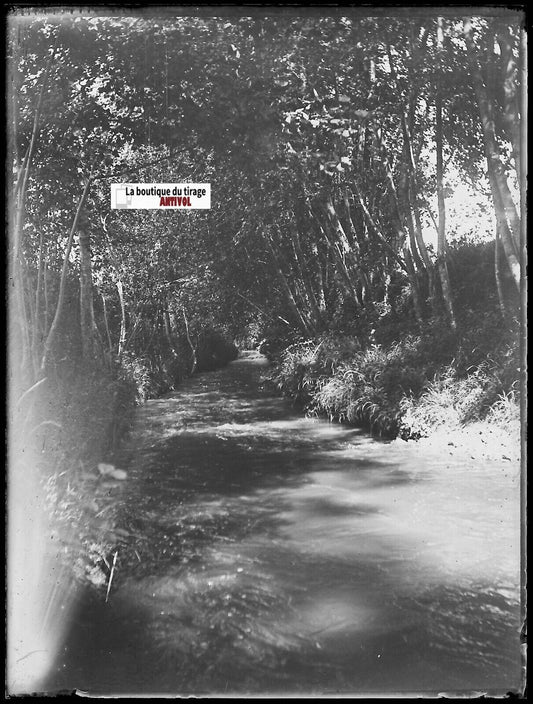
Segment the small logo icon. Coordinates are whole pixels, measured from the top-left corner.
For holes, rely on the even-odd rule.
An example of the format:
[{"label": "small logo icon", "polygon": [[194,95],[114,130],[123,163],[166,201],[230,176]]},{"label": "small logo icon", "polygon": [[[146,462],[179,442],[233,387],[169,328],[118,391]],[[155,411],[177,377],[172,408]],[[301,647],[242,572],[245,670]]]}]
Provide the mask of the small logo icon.
[{"label": "small logo icon", "polygon": [[126,209],[132,206],[132,196],[126,194],[126,188],[115,188],[115,207],[118,209]]}]

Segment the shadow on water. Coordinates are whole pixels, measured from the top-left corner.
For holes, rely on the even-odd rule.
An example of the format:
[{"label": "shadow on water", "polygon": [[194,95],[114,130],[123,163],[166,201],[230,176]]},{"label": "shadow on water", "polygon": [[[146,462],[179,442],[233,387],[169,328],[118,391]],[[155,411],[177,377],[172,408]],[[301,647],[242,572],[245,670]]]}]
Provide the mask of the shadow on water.
[{"label": "shadow on water", "polygon": [[[129,475],[121,523],[132,539],[119,558],[117,574],[108,605],[90,594],[81,598],[65,651],[51,688],[80,688],[96,693],[306,692],[323,693],[426,691],[504,691],[516,689],[520,680],[517,528],[512,513],[498,513],[495,501],[516,500],[516,485],[503,480],[499,467],[485,469],[484,476],[455,467],[423,462],[413,450],[375,441],[358,431],[297,415],[287,402],[258,387],[263,359],[252,353],[221,371],[191,379],[177,392],[140,408],[133,437],[121,460]],[[499,539],[492,535],[498,520],[503,524]],[[497,485],[487,489],[488,478]]]}]

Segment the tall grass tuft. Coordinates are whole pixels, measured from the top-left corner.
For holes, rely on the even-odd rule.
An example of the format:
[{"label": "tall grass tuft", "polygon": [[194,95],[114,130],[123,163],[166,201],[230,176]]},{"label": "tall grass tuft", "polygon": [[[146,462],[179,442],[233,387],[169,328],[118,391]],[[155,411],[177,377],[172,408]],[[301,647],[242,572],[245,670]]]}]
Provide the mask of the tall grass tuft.
[{"label": "tall grass tuft", "polygon": [[506,423],[505,418],[517,418],[516,388],[509,397],[509,389],[518,374],[516,348],[512,340],[506,341],[476,364],[467,365],[467,360],[476,357],[477,348],[470,349],[471,335],[463,337],[450,333],[439,335],[437,330],[430,329],[419,335],[410,335],[401,340],[384,345],[375,344],[363,349],[355,338],[329,336],[292,345],[285,350],[272,376],[278,387],[311,414],[327,416],[331,419],[366,427],[372,431],[388,437],[399,435],[405,439],[425,437],[441,426],[455,428],[478,421]]}]

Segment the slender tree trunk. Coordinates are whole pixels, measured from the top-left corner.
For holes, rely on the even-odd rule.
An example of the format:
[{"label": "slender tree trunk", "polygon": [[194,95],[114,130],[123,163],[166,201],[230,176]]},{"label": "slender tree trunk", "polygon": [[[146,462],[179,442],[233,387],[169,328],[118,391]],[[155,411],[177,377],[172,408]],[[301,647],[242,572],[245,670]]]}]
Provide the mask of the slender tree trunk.
[{"label": "slender tree trunk", "polygon": [[330,223],[336,236],[336,242],[332,244],[339,263],[340,271],[350,293],[359,307],[363,306],[360,297],[356,288],[354,278],[359,278],[357,274],[353,275],[351,268],[347,266],[346,260],[353,251],[351,247],[347,236],[331,199],[328,199],[325,204],[325,209]]},{"label": "slender tree trunk", "polygon": [[[385,166],[387,179],[390,185],[399,235],[399,239],[402,245],[408,238],[413,267],[415,272],[420,271],[424,272],[424,264],[419,254],[415,230],[416,224],[410,202],[408,175],[406,172],[403,176],[401,190],[403,194],[403,203],[395,183],[394,178],[380,129],[376,128],[375,133],[377,142],[382,156],[382,160]],[[410,275],[406,266],[399,258],[399,262],[403,269]],[[407,223],[407,233],[405,229],[405,220]],[[408,216],[403,216],[405,211]],[[418,289],[418,278],[417,280],[417,291]],[[373,230],[377,231],[374,225]],[[367,221],[371,222],[367,216]]]},{"label": "slender tree trunk", "polygon": [[80,320],[83,360],[94,360],[97,352],[96,337],[96,326],[94,312],[91,253],[90,244],[90,236],[88,232],[80,230],[79,235],[80,269]]},{"label": "slender tree trunk", "polygon": [[[443,115],[442,98],[439,84],[436,88],[436,167],[438,210],[438,230],[437,263],[441,284],[443,298],[451,328],[456,329],[456,321],[453,306],[452,293],[446,259],[446,211],[444,189],[443,134]],[[444,32],[443,19],[439,16],[437,32],[437,47],[439,62],[439,70],[442,71],[442,65],[441,61],[443,46],[443,36]]]},{"label": "slender tree trunk", "polygon": [[348,190],[346,187],[343,193],[343,202],[346,215],[346,220],[348,224],[347,233],[348,241],[358,261],[360,258],[360,249],[357,230],[353,221]]},{"label": "slender tree trunk", "polygon": [[504,321],[507,320],[507,311],[506,309],[501,278],[501,268],[500,245],[499,227],[496,224],[495,241],[495,255],[494,262],[495,276],[500,312]]},{"label": "slender tree trunk", "polygon": [[[347,234],[353,253],[358,280],[360,281],[361,292],[360,298],[363,305],[370,298],[369,293],[370,284],[366,268],[363,264],[360,247],[358,230],[355,225],[352,216],[352,210],[349,197],[348,189],[346,187],[343,194],[343,201],[346,214],[346,220],[348,225]],[[359,229],[365,232],[365,222],[363,218],[363,222]]]},{"label": "slender tree trunk", "polygon": [[411,205],[411,199],[410,186],[406,183],[404,191],[404,198],[407,205],[407,223],[409,238],[409,242],[411,254],[416,271],[421,273],[422,277],[426,271],[423,259],[422,258],[419,249],[416,232],[416,227],[413,209]]},{"label": "slender tree trunk", "polygon": [[48,282],[49,272],[47,264],[47,260],[45,256],[44,262],[43,273],[43,283],[44,305],[44,321],[43,330],[48,330],[50,322],[50,314],[49,299]]},{"label": "slender tree trunk", "polygon": [[44,257],[43,250],[44,246],[43,241],[43,234],[41,229],[39,240],[38,273],[35,295],[34,316],[32,324],[34,335],[33,355],[34,357],[36,367],[37,369],[40,358],[40,347],[42,332],[42,323],[40,318],[41,308],[41,293],[43,286],[43,275]]},{"label": "slender tree trunk", "polygon": [[300,232],[310,232],[309,225],[314,226],[314,218],[310,210],[305,184],[303,180],[305,174],[301,173],[301,197],[298,201],[298,207],[293,209],[296,225],[295,236],[297,249],[300,253],[300,264],[307,279],[317,324],[319,325],[323,322],[326,309],[323,275],[323,259],[315,239],[311,237],[306,237],[311,253],[310,259],[306,262],[301,244]]},{"label": "slender tree trunk", "polygon": [[117,277],[116,284],[117,292],[118,292],[121,315],[119,340],[118,344],[117,355],[120,360],[124,351],[126,343],[126,316],[123,284],[121,279]]},{"label": "slender tree trunk", "polygon": [[520,262],[514,244],[513,237],[510,230],[508,221],[505,215],[505,210],[499,189],[495,182],[495,178],[493,173],[489,170],[489,179],[493,200],[494,208],[498,231],[509,268],[513,276],[513,279],[518,290],[520,290],[520,281],[521,271]]},{"label": "slender tree trunk", "polygon": [[165,331],[165,335],[171,351],[173,357],[178,359],[179,355],[176,346],[174,336],[172,331],[172,327],[169,310],[168,309],[168,301],[167,305],[163,311],[164,327]]},{"label": "slender tree trunk", "polygon": [[103,311],[104,325],[106,333],[106,337],[108,346],[108,355],[109,359],[112,359],[113,351],[113,346],[109,326],[107,311],[107,304],[105,296],[102,290],[100,294],[102,302]]},{"label": "slender tree trunk", "polygon": [[309,337],[313,336],[314,332],[310,323],[306,319],[305,315],[300,309],[296,301],[282,268],[269,233],[265,233],[264,237],[271,253],[275,269],[276,274],[284,292],[288,303],[296,319],[303,334]]},{"label": "slender tree trunk", "polygon": [[501,227],[500,232],[505,253],[516,287],[520,290],[520,274],[519,247],[521,230],[520,219],[508,185],[504,167],[501,158],[495,130],[493,107],[483,80],[472,35],[472,19],[464,19],[464,34],[480,116],[484,140],[484,145],[487,162],[487,166],[497,220],[506,220],[506,227]]},{"label": "slender tree trunk", "polygon": [[121,274],[121,269],[118,261],[113,249],[109,235],[108,229],[106,223],[107,217],[101,217],[101,222],[104,234],[107,244],[108,253],[111,260],[111,265],[114,273],[113,278],[118,293],[121,317],[120,320],[120,328],[119,339],[117,349],[117,356],[120,361],[126,345],[127,330],[126,319],[126,313],[124,295],[124,289]]},{"label": "slender tree trunk", "polygon": [[25,323],[27,327],[29,340],[28,357],[31,366],[32,378],[37,379],[38,373],[38,358],[36,361],[36,351],[38,344],[38,335],[33,324],[36,316],[35,307],[35,293],[31,274],[25,258],[22,262],[23,268],[21,269],[22,275],[22,293],[23,303],[25,307]]},{"label": "slender tree trunk", "polygon": [[[417,180],[417,172],[413,144],[409,122],[409,104],[401,109],[401,120],[407,166],[407,176],[405,185],[406,203],[408,215],[408,223],[412,254],[418,268],[426,274],[429,286],[429,296],[433,310],[436,310],[435,289],[434,270],[422,233],[420,213],[417,201],[419,190]],[[392,79],[398,91],[399,90],[396,70],[390,45],[387,47]],[[420,40],[425,42],[426,34],[424,33]]]},{"label": "slender tree trunk", "polygon": [[44,370],[49,360],[50,354],[56,339],[65,304],[66,284],[67,275],[70,253],[72,249],[74,234],[76,230],[81,212],[88,194],[92,178],[92,171],[87,180],[83,191],[79,199],[77,209],[71,227],[63,260],[63,264],[60,281],[59,294],[54,317],[44,345],[43,355],[41,362],[41,369]]},{"label": "slender tree trunk", "polygon": [[422,326],[424,322],[424,318],[423,307],[420,293],[419,282],[410,251],[407,243],[404,247],[404,257],[406,265],[407,275],[410,283],[414,309],[416,319],[419,325]]},{"label": "slender tree trunk", "polygon": [[[429,256],[428,250],[423,237],[419,207],[417,201],[419,193],[412,140],[405,113],[403,111],[402,116],[403,131],[408,161],[407,198],[409,205],[409,229],[413,231],[413,238],[416,243],[416,248],[419,253],[421,261],[416,262],[420,265],[420,270],[426,274],[428,280],[429,290],[429,296],[433,310],[436,311],[436,298],[434,268]],[[412,242],[412,250],[414,255],[415,249]]]},{"label": "slender tree trunk", "polygon": [[291,239],[298,275],[302,282],[312,315],[314,325],[320,325],[321,315],[308,271],[305,263],[305,259],[301,247],[299,234],[296,228],[291,228]]},{"label": "slender tree trunk", "polygon": [[192,363],[191,370],[190,374],[193,375],[195,373],[197,365],[197,355],[196,350],[193,344],[191,339],[189,330],[189,326],[185,309],[183,306],[182,311],[185,325],[186,335],[187,340],[192,354]]},{"label": "slender tree trunk", "polygon": [[395,213],[399,226],[403,231],[404,227],[404,216],[400,204],[400,200],[388,156],[386,147],[384,143],[381,128],[376,125],[374,132],[375,137],[381,158],[383,165],[384,163],[386,176],[393,196],[393,201],[395,208]]},{"label": "slender tree trunk", "polygon": [[513,157],[518,180],[521,178],[521,156],[519,106],[517,86],[516,84],[518,71],[512,48],[513,43],[510,30],[508,26],[504,26],[497,32],[497,37],[501,55],[501,67],[504,92],[504,107],[503,114],[505,126],[513,149]]},{"label": "slender tree trunk", "polygon": [[316,264],[317,286],[318,293],[317,294],[317,300],[321,316],[321,320],[327,311],[327,307],[324,277],[324,272],[326,268],[327,264],[316,243],[312,243],[312,249],[313,257]]},{"label": "slender tree trunk", "polygon": [[[358,202],[370,228],[392,257],[399,265],[403,270],[407,272],[406,263],[390,243],[382,232],[369,210],[357,185],[354,180],[353,185]],[[405,233],[402,231],[401,235],[403,240],[405,238]],[[401,223],[399,223],[399,227],[401,228]]]}]

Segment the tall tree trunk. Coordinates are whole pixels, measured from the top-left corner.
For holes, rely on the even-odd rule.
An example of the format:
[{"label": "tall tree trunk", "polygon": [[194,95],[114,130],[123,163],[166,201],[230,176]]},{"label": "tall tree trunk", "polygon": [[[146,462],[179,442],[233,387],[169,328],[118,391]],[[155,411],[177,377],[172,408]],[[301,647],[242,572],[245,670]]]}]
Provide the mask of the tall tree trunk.
[{"label": "tall tree trunk", "polygon": [[123,284],[121,279],[117,277],[116,284],[117,292],[118,292],[121,315],[119,340],[118,344],[117,355],[120,360],[124,351],[126,342],[126,315]]},{"label": "tall tree trunk", "polygon": [[[33,322],[36,316],[35,307],[35,293],[33,289],[32,278],[29,268],[25,259],[22,261],[24,267],[22,271],[23,293],[24,304],[26,308],[26,317],[28,328],[30,344],[30,357],[33,366],[34,356],[33,351],[37,348],[37,334]],[[34,374],[37,372],[38,366],[33,369]]]},{"label": "tall tree trunk", "polygon": [[191,351],[192,357],[192,361],[190,374],[192,375],[195,373],[197,365],[197,353],[190,336],[189,325],[185,309],[183,306],[182,311],[184,320],[186,333],[186,337]]},{"label": "tall tree trunk", "polygon": [[359,279],[358,273],[352,271],[352,267],[347,266],[346,261],[353,252],[348,239],[331,198],[328,198],[325,204],[325,208],[329,221],[336,236],[336,242],[332,243],[336,255],[338,260],[341,274],[346,283],[348,290],[358,306],[361,307],[362,303],[360,296],[357,290],[355,278]]},{"label": "tall tree trunk", "polygon": [[169,345],[171,353],[174,358],[178,358],[178,350],[177,352],[174,336],[172,330],[172,326],[170,317],[170,313],[168,309],[168,301],[166,301],[166,304],[163,310],[163,316],[165,336]]},{"label": "tall tree trunk", "polygon": [[407,205],[407,226],[409,237],[409,244],[411,254],[416,271],[421,273],[423,277],[426,272],[425,265],[420,252],[417,240],[416,226],[413,207],[411,203],[412,199],[410,186],[407,182],[404,189],[402,189],[404,193],[404,199]]},{"label": "tall tree trunk", "polygon": [[101,218],[102,227],[107,245],[107,250],[110,258],[113,271],[113,277],[119,298],[120,312],[120,330],[117,351],[117,355],[119,362],[125,349],[127,332],[126,321],[126,315],[123,284],[121,276],[121,268],[118,260],[115,254],[110,238],[106,222],[107,216]]},{"label": "tall tree trunk", "polygon": [[49,330],[50,317],[49,294],[48,283],[49,273],[46,256],[44,260],[43,271],[43,284],[44,306],[44,321],[43,330]]},{"label": "tall tree trunk", "polygon": [[298,231],[296,227],[290,228],[291,238],[291,242],[293,250],[299,278],[302,282],[310,309],[312,311],[313,323],[314,326],[319,326],[321,321],[321,315],[309,273],[305,263],[305,259],[302,250]]},{"label": "tall tree trunk", "polygon": [[113,347],[109,325],[108,317],[107,312],[107,304],[105,296],[103,291],[100,291],[100,294],[102,302],[103,311],[104,325],[106,333],[106,337],[108,346],[108,357],[111,361],[113,353]]},{"label": "tall tree trunk", "polygon": [[[389,253],[402,269],[407,272],[405,261],[387,239],[374,219],[365,202],[362,194],[354,180],[353,186],[360,207],[369,227],[384,246]],[[405,234],[402,229],[401,236],[401,240],[405,239]],[[401,222],[398,227],[402,227]]]},{"label": "tall tree trunk", "polygon": [[357,230],[353,221],[349,197],[348,189],[345,187],[342,197],[344,206],[344,210],[346,214],[346,220],[348,224],[347,233],[346,232],[350,246],[355,255],[357,262],[360,258],[360,249]]},{"label": "tall tree trunk", "polygon": [[503,114],[505,127],[512,145],[513,156],[518,181],[521,177],[521,156],[519,106],[517,86],[517,74],[518,70],[513,54],[513,43],[511,33],[508,26],[501,27],[497,34],[497,38],[500,49],[502,78],[504,90],[504,107]]},{"label": "tall tree trunk", "polygon": [[395,214],[400,228],[404,231],[404,215],[402,211],[400,198],[396,186],[386,147],[383,140],[382,131],[380,127],[376,126],[374,130],[375,138],[381,158],[383,165],[384,163],[387,180],[390,186],[395,208]]},{"label": "tall tree trunk", "polygon": [[[443,298],[451,328],[456,329],[456,321],[453,306],[452,293],[446,259],[446,211],[444,189],[443,132],[443,114],[441,86],[437,84],[436,89],[436,168],[438,211],[438,229],[437,262]],[[438,17],[437,41],[439,80],[442,74],[442,64],[441,60],[443,48],[444,22],[442,17]]]},{"label": "tall tree trunk", "polygon": [[[405,186],[407,218],[411,245],[411,250],[416,266],[427,275],[429,287],[429,296],[433,310],[436,310],[435,289],[434,270],[422,233],[420,213],[417,201],[419,191],[416,164],[409,120],[409,100],[407,106],[403,106],[400,111],[400,115],[404,142],[404,150],[407,168],[407,176]],[[387,47],[392,79],[399,92],[399,87],[397,75],[390,45]],[[426,38],[425,31],[420,38],[419,43],[425,42]],[[414,119],[414,109],[412,109],[413,121]],[[416,256],[418,251],[420,258]]]},{"label": "tall tree trunk", "polygon": [[506,226],[500,229],[505,254],[517,288],[519,291],[521,271],[519,257],[519,248],[521,229],[520,219],[510,191],[500,153],[495,130],[493,107],[483,80],[472,35],[472,19],[464,19],[464,34],[480,116],[484,140],[484,145],[488,171],[496,216],[499,221],[506,220]]},{"label": "tall tree trunk", "polygon": [[43,326],[40,318],[41,308],[41,295],[43,284],[44,252],[43,233],[41,229],[39,240],[38,273],[35,295],[34,314],[32,325],[34,334],[33,355],[35,368],[38,368],[40,357],[40,348],[42,341],[42,332]]},{"label": "tall tree trunk", "polygon": [[92,179],[92,170],[86,181],[84,189],[79,199],[78,204],[69,235],[66,248],[64,255],[57,303],[54,317],[44,345],[43,355],[41,361],[41,369],[44,370],[48,362],[54,344],[56,339],[65,304],[66,284],[67,274],[70,255],[75,231],[76,231],[80,215],[89,191]]},{"label": "tall tree trunk", "polygon": [[303,179],[305,176],[301,172],[300,189],[300,197],[298,198],[297,205],[293,210],[296,224],[296,245],[299,252],[301,252],[301,264],[307,277],[313,300],[313,307],[316,307],[316,320],[320,325],[324,319],[324,315],[326,312],[323,271],[324,263],[317,243],[315,239],[311,237],[305,238],[311,251],[311,256],[308,262],[309,270],[305,265],[305,260],[302,249],[300,233],[309,231],[309,222],[314,226],[314,217],[310,210],[308,196]]},{"label": "tall tree trunk", "polygon": [[317,244],[313,244],[312,247],[313,256],[316,263],[317,285],[318,292],[317,295],[317,301],[321,315],[321,319],[327,312],[327,303],[324,278],[325,280],[324,272],[327,267],[327,260],[324,262],[324,257],[321,253]]},{"label": "tall tree trunk", "polygon": [[79,231],[80,272],[80,317],[82,348],[83,359],[88,361],[95,359],[97,353],[96,334],[96,326],[94,312],[92,272],[92,262],[90,244],[90,236],[88,232],[84,231]]},{"label": "tall tree trunk", "polygon": [[402,118],[403,130],[408,160],[408,175],[407,196],[409,204],[409,227],[413,229],[414,238],[418,252],[422,261],[421,269],[427,276],[429,288],[429,296],[432,308],[435,313],[436,309],[436,298],[434,268],[429,255],[426,244],[423,238],[421,222],[420,211],[417,201],[419,191],[414,154],[411,136],[407,123],[405,112],[402,112]]},{"label": "tall tree trunk", "polygon": [[314,333],[312,326],[298,305],[284,273],[278,256],[271,238],[270,233],[266,232],[264,237],[271,253],[275,269],[276,274],[286,296],[286,299],[296,319],[303,334],[311,338]]},{"label": "tall tree trunk", "polygon": [[504,321],[507,319],[507,313],[501,278],[501,268],[500,245],[500,241],[499,228],[497,223],[496,227],[495,238],[495,251],[494,264],[495,276],[499,305],[501,314]]},{"label": "tall tree trunk", "polygon": [[520,290],[520,284],[521,270],[520,263],[509,226],[508,220],[505,216],[505,209],[501,198],[501,194],[496,182],[493,172],[489,170],[489,179],[498,231],[509,268],[513,276],[513,279],[518,290]]},{"label": "tall tree trunk", "polygon": [[419,283],[409,247],[406,242],[404,249],[404,257],[407,275],[410,283],[414,310],[416,319],[419,325],[422,326],[424,321],[423,307],[420,292]]},{"label": "tall tree trunk", "polygon": [[[360,299],[362,303],[370,299],[369,291],[370,289],[370,284],[367,271],[362,261],[358,230],[355,225],[352,216],[352,210],[350,202],[348,189],[345,188],[343,194],[343,200],[346,216],[346,220],[348,224],[347,233],[353,253],[357,274],[360,283],[361,291]],[[365,222],[363,218],[362,225],[359,229],[366,233]]]}]

